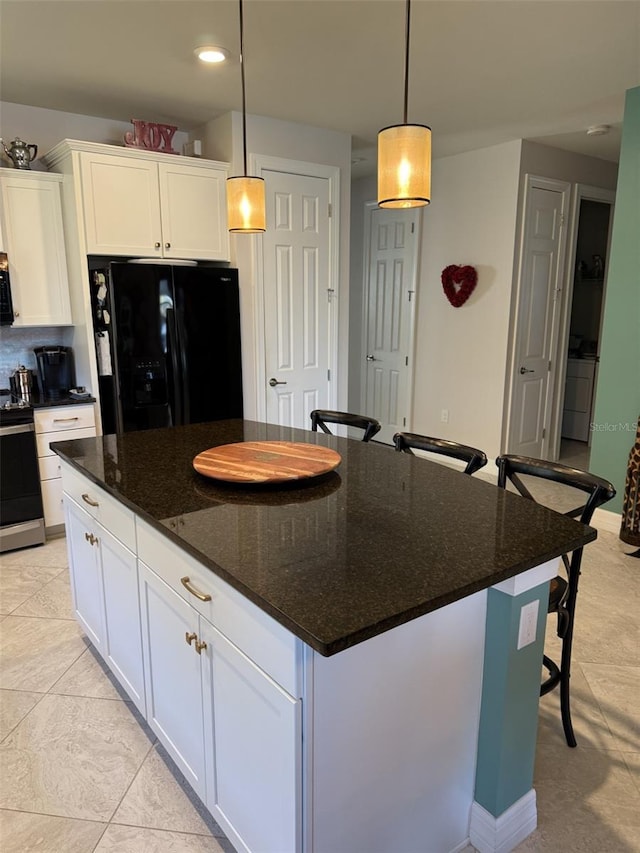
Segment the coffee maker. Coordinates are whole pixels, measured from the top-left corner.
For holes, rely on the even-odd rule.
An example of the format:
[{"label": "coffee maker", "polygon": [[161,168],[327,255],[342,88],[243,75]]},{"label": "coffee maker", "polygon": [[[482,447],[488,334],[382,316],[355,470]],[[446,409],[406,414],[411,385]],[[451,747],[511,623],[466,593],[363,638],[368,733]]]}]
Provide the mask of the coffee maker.
[{"label": "coffee maker", "polygon": [[70,389],[75,386],[73,355],[72,348],[56,345],[34,347],[38,372],[38,382],[41,398],[45,400],[57,400],[67,395]]}]

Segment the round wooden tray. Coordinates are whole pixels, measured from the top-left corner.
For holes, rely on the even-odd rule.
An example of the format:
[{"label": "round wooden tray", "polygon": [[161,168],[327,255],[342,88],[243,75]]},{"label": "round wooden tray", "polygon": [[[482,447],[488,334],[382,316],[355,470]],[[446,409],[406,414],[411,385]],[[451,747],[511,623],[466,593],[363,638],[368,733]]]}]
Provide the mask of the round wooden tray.
[{"label": "round wooden tray", "polygon": [[320,445],[280,441],[255,441],[223,445],[203,451],[194,458],[193,466],[197,472],[207,477],[227,482],[252,484],[261,483],[275,483],[306,479],[319,476],[334,470],[341,462],[341,455],[333,450]]}]

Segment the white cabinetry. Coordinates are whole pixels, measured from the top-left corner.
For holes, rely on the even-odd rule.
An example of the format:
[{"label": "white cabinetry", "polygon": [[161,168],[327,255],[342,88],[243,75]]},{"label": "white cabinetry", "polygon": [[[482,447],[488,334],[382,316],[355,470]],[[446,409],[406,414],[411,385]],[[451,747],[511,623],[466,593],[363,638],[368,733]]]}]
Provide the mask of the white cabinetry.
[{"label": "white cabinetry", "polygon": [[60,462],[50,447],[51,442],[96,436],[94,405],[89,404],[48,407],[35,410],[34,416],[37,448],[46,528],[51,528],[64,523],[62,482],[60,478]]},{"label": "white cabinetry", "polygon": [[206,672],[205,689],[211,691],[208,701],[214,711],[211,718],[215,775],[212,785],[208,785],[206,804],[232,840],[241,840],[239,849],[274,852],[300,850],[297,816],[301,797],[300,778],[302,742],[301,703],[270,678],[223,635],[201,617],[200,622],[200,637],[206,644],[202,662]]},{"label": "white cabinetry", "polygon": [[144,716],[145,702],[139,600],[135,546],[135,525],[133,513],[120,505],[100,488],[77,477],[70,471],[65,473],[65,508],[73,601],[77,619],[120,683]]},{"label": "white cabinetry", "polygon": [[[203,693],[201,658],[198,615],[188,603],[168,586],[144,564],[139,562],[139,575],[143,641],[144,664],[149,725],[163,744],[201,799],[205,801],[205,705]],[[210,707],[207,724],[210,729]]]},{"label": "white cabinetry", "polygon": [[76,174],[82,200],[81,216],[87,255],[116,255],[176,259],[229,260],[229,245],[226,218],[225,188],[228,171],[224,163],[86,143],[76,143],[68,139],[47,156],[47,162],[55,167],[70,146],[77,155]]},{"label": "white cabinetry", "polygon": [[596,363],[594,359],[575,359],[569,358],[567,362],[562,427],[562,437],[587,442],[589,438],[589,428],[592,417],[593,394]]},{"label": "white cabinetry", "polygon": [[15,318],[14,326],[41,326],[70,325],[72,321],[70,303],[61,204],[61,190],[62,176],[39,172],[0,169],[1,202],[5,250],[8,255]]},{"label": "white cabinetry", "polygon": [[187,557],[146,524],[138,522],[139,572],[148,723],[238,849],[274,853],[300,850],[299,798],[301,765],[301,699],[273,679],[276,672],[295,694],[297,644],[292,635],[193,560]]}]

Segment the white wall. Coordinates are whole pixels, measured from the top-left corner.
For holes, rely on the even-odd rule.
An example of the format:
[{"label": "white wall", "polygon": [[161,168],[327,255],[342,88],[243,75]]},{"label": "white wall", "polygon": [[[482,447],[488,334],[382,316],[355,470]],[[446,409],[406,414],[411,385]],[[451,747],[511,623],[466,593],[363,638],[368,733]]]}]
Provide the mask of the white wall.
[{"label": "white wall", "polygon": [[523,140],[522,145],[522,155],[520,168],[521,174],[528,174],[561,180],[573,183],[582,183],[607,189],[616,190],[618,164],[596,158],[570,152],[541,144]]},{"label": "white wall", "polygon": [[[478,446],[492,458],[499,454],[500,446],[515,240],[521,140],[433,161],[432,202],[425,212],[418,297],[413,430]],[[478,284],[468,302],[460,308],[452,308],[443,292],[440,277],[443,269],[449,264],[473,265],[478,271]],[[449,423],[441,422],[442,409],[449,411]]]},{"label": "white wall", "polygon": [[376,176],[369,176],[353,182],[351,188],[351,231],[349,285],[349,313],[350,319],[349,342],[349,370],[348,411],[359,412],[361,404],[363,358],[364,356],[363,325],[364,274],[366,268],[364,259],[365,235],[365,206],[367,202],[375,202],[377,197],[377,185]]},{"label": "white wall", "polygon": [[[338,407],[347,407],[349,315],[349,256],[350,222],[349,212],[351,139],[348,134],[249,114],[247,121],[248,170],[251,174],[251,155],[269,156],[338,167],[340,171],[340,241],[338,331],[339,346],[338,361]],[[255,252],[260,250],[260,236],[231,235],[232,263],[238,267],[240,280],[243,351],[243,376],[245,395],[245,417],[255,417],[258,394],[264,394],[264,389],[257,388],[255,379],[255,325],[261,318],[254,317],[254,296],[256,284]],[[222,159],[231,163],[231,174],[242,174],[242,138],[241,113],[234,112],[213,120],[191,136],[203,138],[203,154],[212,159]]]},{"label": "white wall", "polygon": [[[24,141],[38,146],[38,159],[44,155],[63,139],[75,139],[115,145],[124,145],[124,133],[134,130],[131,122],[120,122],[112,120],[4,102],[0,102],[0,136],[7,142],[18,136]],[[174,136],[173,147],[180,152],[188,137],[187,133],[178,131]],[[36,161],[31,168],[46,171],[44,164]],[[9,162],[5,160],[1,165],[10,166]]]}]

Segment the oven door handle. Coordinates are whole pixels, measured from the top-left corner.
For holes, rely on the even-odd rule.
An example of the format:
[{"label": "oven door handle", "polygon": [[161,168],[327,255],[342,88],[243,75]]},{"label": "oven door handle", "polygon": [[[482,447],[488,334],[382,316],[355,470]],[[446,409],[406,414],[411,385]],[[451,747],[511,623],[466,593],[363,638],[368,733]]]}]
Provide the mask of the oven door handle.
[{"label": "oven door handle", "polygon": [[28,423],[26,424],[10,425],[0,426],[0,436],[4,436],[25,433],[34,432],[34,423]]}]

